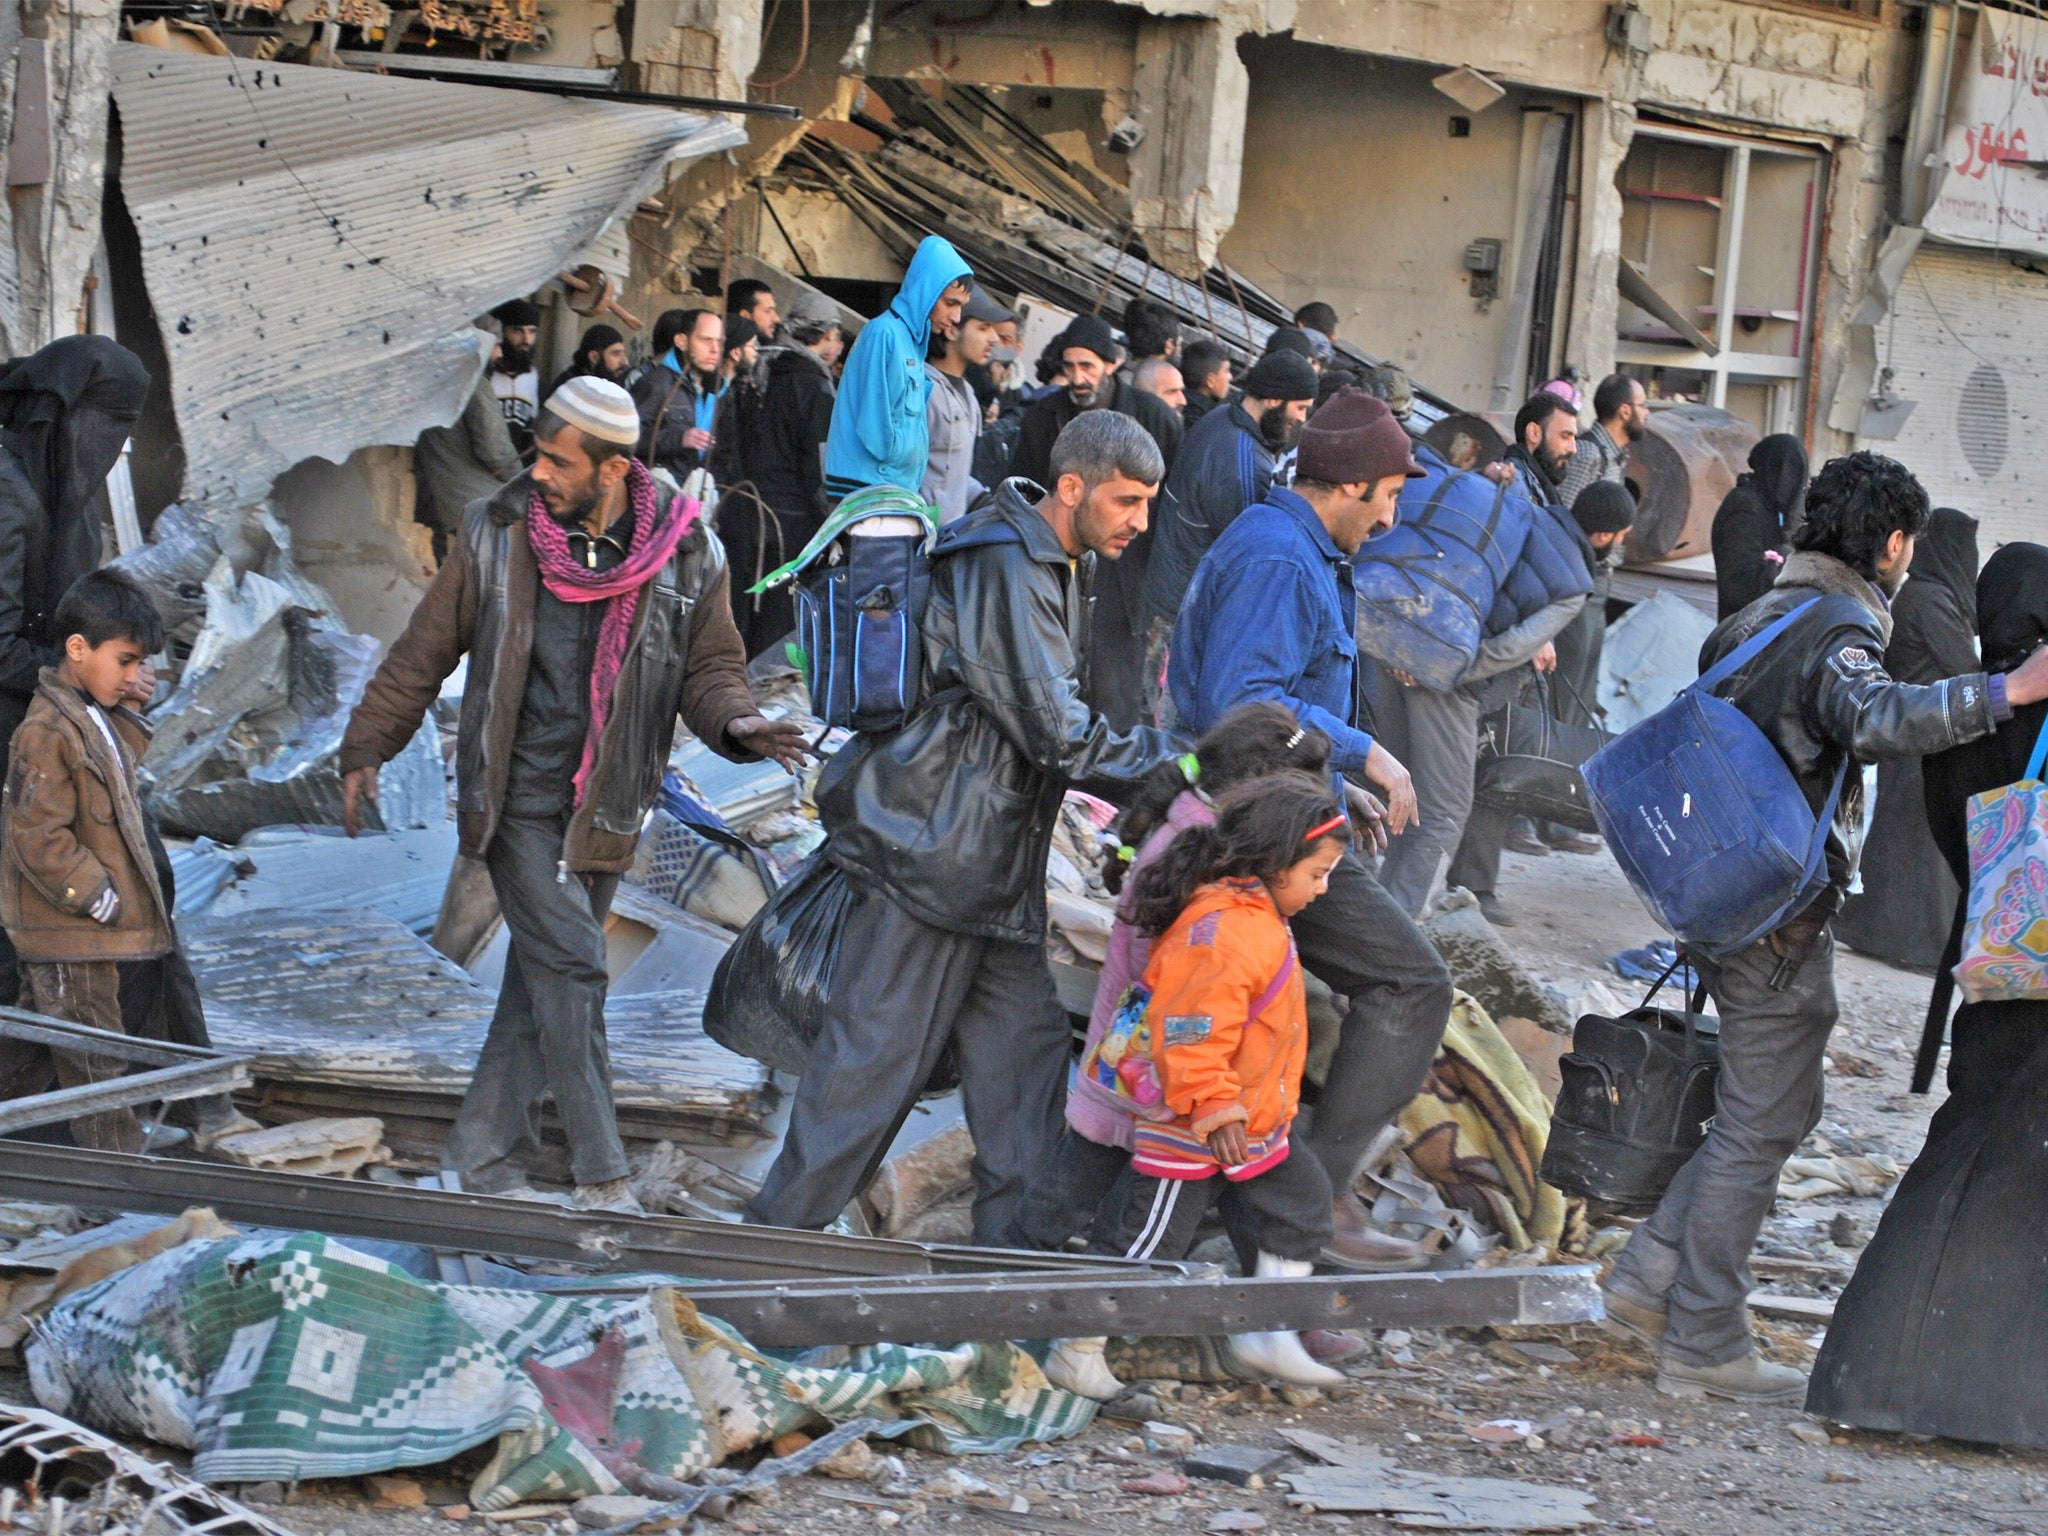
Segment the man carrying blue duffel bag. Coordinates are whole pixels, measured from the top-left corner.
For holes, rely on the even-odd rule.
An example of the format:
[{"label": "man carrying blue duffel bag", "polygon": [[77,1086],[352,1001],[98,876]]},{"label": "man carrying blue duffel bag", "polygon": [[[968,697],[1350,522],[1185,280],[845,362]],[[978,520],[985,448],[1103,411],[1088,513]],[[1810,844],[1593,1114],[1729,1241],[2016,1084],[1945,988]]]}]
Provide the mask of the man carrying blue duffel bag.
[{"label": "man carrying blue duffel bag", "polygon": [[1934,753],[1988,734],[2016,706],[2048,697],[2048,650],[2009,674],[1960,676],[1922,687],[1893,682],[1881,661],[1891,633],[1889,600],[1903,581],[1930,513],[1926,491],[1900,463],[1865,451],[1831,461],[1811,483],[1804,522],[1774,589],[1719,625],[1703,647],[1701,683],[1588,762],[1587,778],[1603,828],[1630,881],[1684,942],[1719,1010],[1721,1076],[1708,1134],[1623,1252],[1603,1288],[1610,1320],[1656,1348],[1659,1389],[1678,1396],[1710,1395],[1742,1402],[1799,1402],[1807,1387],[1801,1372],[1760,1359],[1751,1336],[1745,1299],[1753,1283],[1747,1262],[1786,1161],[1822,1117],[1824,1049],[1838,1014],[1829,926],[1853,874],[1853,853],[1841,830],[1860,820],[1860,764]]}]

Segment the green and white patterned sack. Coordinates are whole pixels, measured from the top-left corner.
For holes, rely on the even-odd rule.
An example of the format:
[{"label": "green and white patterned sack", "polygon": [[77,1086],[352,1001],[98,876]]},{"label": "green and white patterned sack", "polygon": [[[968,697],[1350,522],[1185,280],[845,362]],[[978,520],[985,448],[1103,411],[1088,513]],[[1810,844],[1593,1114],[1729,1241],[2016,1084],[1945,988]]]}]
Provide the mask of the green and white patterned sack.
[{"label": "green and white patterned sack", "polygon": [[193,1451],[193,1474],[210,1483],[340,1477],[435,1464],[496,1438],[495,1454],[470,1491],[478,1511],[621,1490],[636,1468],[681,1480],[798,1427],[864,1414],[892,1421],[913,1445],[956,1452],[997,1452],[1078,1433],[1092,1420],[1095,1404],[1049,1387],[1031,1357],[1011,1344],[812,1350],[786,1360],[755,1349],[722,1322],[699,1316],[683,1289],[663,1286],[600,1297],[440,1285],[318,1234],[189,1243],[70,1296],[46,1318],[26,1350],[32,1386],[43,1405],[117,1435],[139,1436]]}]

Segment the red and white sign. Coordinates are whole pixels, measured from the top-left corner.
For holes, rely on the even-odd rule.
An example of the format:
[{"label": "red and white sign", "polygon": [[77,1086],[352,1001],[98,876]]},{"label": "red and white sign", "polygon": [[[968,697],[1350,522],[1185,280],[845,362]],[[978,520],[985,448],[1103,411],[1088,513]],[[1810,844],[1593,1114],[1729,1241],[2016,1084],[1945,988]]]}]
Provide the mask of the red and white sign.
[{"label": "red and white sign", "polygon": [[1944,148],[1944,166],[1923,226],[1931,237],[1955,243],[2048,253],[2048,22],[1986,8],[1977,13],[1975,43],[1955,91]]}]

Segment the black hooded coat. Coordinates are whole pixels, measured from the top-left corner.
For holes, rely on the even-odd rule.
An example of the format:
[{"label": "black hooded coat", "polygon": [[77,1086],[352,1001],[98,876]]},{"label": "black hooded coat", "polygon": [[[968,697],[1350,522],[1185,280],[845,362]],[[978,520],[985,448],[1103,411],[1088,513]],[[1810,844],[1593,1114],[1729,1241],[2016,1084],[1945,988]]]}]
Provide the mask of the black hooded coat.
[{"label": "black hooded coat", "polygon": [[[73,582],[99,565],[102,552],[101,525],[105,481],[141,413],[150,378],[139,359],[108,337],[73,335],[0,367],[0,783],[5,780],[12,737],[28,711],[41,669],[57,663],[59,641],[52,624],[55,607]],[[0,934],[0,1004],[12,1004],[19,994],[14,947]],[[0,1074],[12,1078],[12,1068],[0,1062]]]},{"label": "black hooded coat", "polygon": [[1717,511],[1710,535],[1717,581],[1718,619],[1724,621],[1770,590],[1783,566],[1769,555],[1783,556],[1801,515],[1808,476],[1808,457],[1799,440],[1790,434],[1774,434],[1759,441],[1748,454],[1749,472],[1741,475]]},{"label": "black hooded coat", "polygon": [[50,630],[54,608],[71,583],[100,564],[104,483],[139,417],[150,379],[141,361],[109,337],[73,335],[0,368],[0,548],[0,775],[5,775],[6,747],[33,699],[40,669],[56,663],[59,637]]},{"label": "black hooded coat", "polygon": [[[1960,891],[1928,830],[1921,758],[1899,758],[1879,763],[1877,796],[1861,861],[1861,892],[1848,898],[1836,921],[1835,936],[1858,951],[1912,969],[1931,970],[1941,956]],[[1917,546],[1910,574],[1892,605],[1893,633],[1886,654],[1886,670],[1899,682],[1925,684],[1981,670],[1976,651],[1977,521],[1954,508],[1940,508]]]},{"label": "black hooded coat", "polygon": [[[2048,1260],[2048,1001],[1964,1003],[1951,1022],[1946,1099],[1933,1116],[1924,1145],[1898,1186],[1836,1309],[1811,1378],[1806,1411],[1857,1427],[2037,1449],[2048,1447],[2048,1372],[2013,1368],[2048,1337],[2048,1287],[2040,1282]],[[2048,716],[2048,702],[2022,706],[1992,734],[1925,759],[1926,818],[1954,880],[1968,876],[1967,807],[1972,796],[2019,780]],[[1975,587],[1985,667],[2008,672],[2048,636],[2048,546],[2013,542],[1993,553]]]}]

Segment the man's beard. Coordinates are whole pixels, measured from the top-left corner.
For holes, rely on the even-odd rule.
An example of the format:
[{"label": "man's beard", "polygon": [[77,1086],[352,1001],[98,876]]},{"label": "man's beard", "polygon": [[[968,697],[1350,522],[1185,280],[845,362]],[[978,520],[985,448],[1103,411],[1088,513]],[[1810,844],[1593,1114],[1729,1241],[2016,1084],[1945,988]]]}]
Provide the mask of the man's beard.
[{"label": "man's beard", "polygon": [[590,375],[616,384],[622,384],[626,374],[630,371],[628,367],[622,367],[618,369],[608,369],[600,365],[594,365],[589,369]]},{"label": "man's beard", "polygon": [[1623,446],[1631,445],[1641,439],[1645,425],[1638,419],[1631,419],[1620,424],[1619,444]]},{"label": "man's beard", "polygon": [[495,366],[496,371],[511,376],[516,376],[526,372],[533,367],[534,353],[533,348],[516,348],[509,346],[501,346],[501,356]]},{"label": "man's beard", "polygon": [[601,507],[604,497],[602,488],[593,477],[588,489],[571,497],[565,490],[557,489],[556,493],[565,498],[559,508],[550,498],[550,490],[542,489],[542,500],[551,517],[568,527],[588,522],[593,514]]},{"label": "man's beard", "polygon": [[1100,389],[1100,385],[1084,385],[1072,382],[1068,387],[1068,393],[1072,403],[1084,410],[1091,408],[1096,405]]},{"label": "man's beard", "polygon": [[1286,402],[1281,402],[1269,407],[1261,416],[1258,424],[1261,437],[1274,452],[1283,454],[1297,446],[1303,424],[1289,419],[1286,413]]},{"label": "man's beard", "polygon": [[1534,456],[1538,466],[1554,486],[1562,484],[1572,457],[1556,455],[1546,448],[1539,448]]}]

